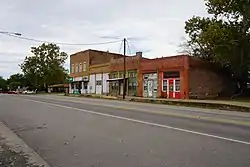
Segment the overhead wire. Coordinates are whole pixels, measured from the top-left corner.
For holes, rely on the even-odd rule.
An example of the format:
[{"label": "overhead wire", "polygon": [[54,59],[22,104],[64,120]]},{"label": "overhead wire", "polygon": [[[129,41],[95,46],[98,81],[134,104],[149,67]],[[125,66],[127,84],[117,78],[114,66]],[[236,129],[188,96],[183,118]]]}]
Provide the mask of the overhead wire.
[{"label": "overhead wire", "polygon": [[75,46],[73,45],[78,46],[83,45],[87,46],[88,45],[102,45],[106,44],[117,43],[121,41],[122,40],[108,41],[104,42],[90,43],[68,43],[58,42],[54,42],[50,41],[42,40],[31,38],[20,36],[18,36],[10,34],[3,34],[6,35],[17,38],[24,40],[32,41],[42,43],[52,43],[60,45],[68,45]]},{"label": "overhead wire", "polygon": [[126,39],[127,47],[128,45],[128,50],[130,54],[131,55],[132,55],[129,44],[129,43]]},{"label": "overhead wire", "polygon": [[133,45],[131,41],[127,40],[128,43],[129,41],[129,44],[136,50],[134,51],[139,51],[139,49]]},{"label": "overhead wire", "polygon": [[122,39],[121,44],[119,50],[118,54],[119,53],[120,53],[124,42]]}]

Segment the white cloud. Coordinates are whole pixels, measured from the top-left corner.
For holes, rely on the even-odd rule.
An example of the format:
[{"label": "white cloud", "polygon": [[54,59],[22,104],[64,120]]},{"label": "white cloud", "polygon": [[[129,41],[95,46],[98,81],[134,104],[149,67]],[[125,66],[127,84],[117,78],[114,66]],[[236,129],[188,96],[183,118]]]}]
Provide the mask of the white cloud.
[{"label": "white cloud", "polygon": [[[73,43],[88,43],[109,41],[115,39],[109,39],[106,37],[116,37],[121,38],[128,37],[133,45],[129,48],[134,52],[138,50],[143,51],[145,56],[150,57],[156,57],[167,56],[176,54],[181,37],[185,35],[184,30],[184,22],[194,15],[206,16],[204,1],[198,0],[177,0],[173,1],[167,0],[128,0],[124,1],[112,0],[46,0],[41,1],[27,0],[2,0],[0,8],[0,19],[1,25],[0,30],[19,32],[24,36],[49,41]],[[30,47],[39,45],[39,43],[22,40],[6,36],[0,34],[0,74],[6,77],[12,73],[20,71],[18,64],[22,59],[30,53]],[[90,48],[95,49],[108,50],[114,52],[118,52],[120,47],[120,43],[115,44],[92,46],[61,46],[62,50],[70,54],[82,50]]]}]

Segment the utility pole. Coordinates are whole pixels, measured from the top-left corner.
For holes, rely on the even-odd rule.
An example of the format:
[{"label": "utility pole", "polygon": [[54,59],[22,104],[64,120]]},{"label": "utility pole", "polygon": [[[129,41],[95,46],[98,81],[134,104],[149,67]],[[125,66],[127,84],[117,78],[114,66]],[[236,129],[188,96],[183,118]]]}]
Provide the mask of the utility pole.
[{"label": "utility pole", "polygon": [[126,93],[125,94],[126,90],[126,39],[125,37],[123,41],[124,45],[124,58],[123,56],[124,60],[124,64],[123,75],[123,99],[125,99]]}]

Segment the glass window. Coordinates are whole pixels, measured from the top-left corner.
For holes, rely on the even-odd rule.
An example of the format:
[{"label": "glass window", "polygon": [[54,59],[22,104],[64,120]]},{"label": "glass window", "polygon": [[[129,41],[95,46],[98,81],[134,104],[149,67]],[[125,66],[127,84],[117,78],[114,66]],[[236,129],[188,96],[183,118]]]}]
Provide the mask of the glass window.
[{"label": "glass window", "polygon": [[99,81],[96,81],[96,85],[98,86],[102,85],[102,81],[101,80],[97,80]]},{"label": "glass window", "polygon": [[123,72],[119,72],[119,78],[123,78]]},{"label": "glass window", "polygon": [[75,64],[75,72],[78,73],[78,64]]},{"label": "glass window", "polygon": [[136,72],[135,71],[132,71],[128,72],[128,77],[133,78],[137,77],[136,76]]},{"label": "glass window", "polygon": [[180,80],[175,80],[175,91],[179,92],[180,90]]},{"label": "glass window", "polygon": [[85,61],[83,64],[83,71],[85,72],[87,69],[87,65]]},{"label": "glass window", "polygon": [[163,84],[162,89],[163,92],[167,92],[168,85],[168,81],[167,80],[163,80]]},{"label": "glass window", "polygon": [[79,66],[79,72],[82,72],[82,63],[80,63]]},{"label": "glass window", "polygon": [[71,89],[74,89],[74,83],[71,83]]},{"label": "glass window", "polygon": [[169,91],[172,92],[174,91],[174,86],[172,82],[170,83],[169,84]]},{"label": "glass window", "polygon": [[75,69],[74,64],[72,64],[71,73],[74,73]]}]

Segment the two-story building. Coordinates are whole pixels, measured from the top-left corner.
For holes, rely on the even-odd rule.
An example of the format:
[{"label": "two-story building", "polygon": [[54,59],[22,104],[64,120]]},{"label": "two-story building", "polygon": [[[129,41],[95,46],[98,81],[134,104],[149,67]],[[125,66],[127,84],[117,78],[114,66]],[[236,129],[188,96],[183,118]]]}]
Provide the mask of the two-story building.
[{"label": "two-story building", "polygon": [[77,92],[81,94],[85,94],[92,93],[93,91],[93,86],[89,84],[90,80],[90,79],[93,80],[94,79],[90,78],[90,72],[91,66],[94,66],[105,63],[109,63],[111,58],[117,58],[122,57],[122,55],[103,51],[93,50],[89,49],[89,50],[82,51],[71,55],[70,58],[70,72],[71,82],[69,92],[72,93]]}]

